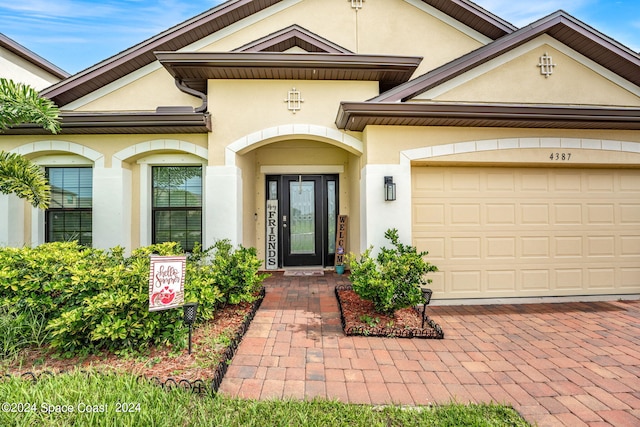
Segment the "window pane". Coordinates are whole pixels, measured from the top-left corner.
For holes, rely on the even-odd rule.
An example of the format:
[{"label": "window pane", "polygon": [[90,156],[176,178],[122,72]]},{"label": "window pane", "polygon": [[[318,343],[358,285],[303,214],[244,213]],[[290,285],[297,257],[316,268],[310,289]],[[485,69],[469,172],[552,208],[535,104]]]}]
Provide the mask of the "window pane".
[{"label": "window pane", "polygon": [[290,182],[290,241],[292,254],[314,254],[316,250],[315,243],[315,182],[311,181],[301,181],[299,182]]},{"label": "window pane", "polygon": [[152,186],[154,218],[153,243],[159,243],[169,241],[179,242],[183,249],[188,251],[192,250],[196,242],[201,243],[202,237],[202,214],[201,210],[202,202],[202,168],[198,166],[160,166],[152,168]]},{"label": "window pane", "polygon": [[153,193],[154,197],[153,204],[154,207],[201,207],[202,193],[202,169],[200,166],[176,167],[153,167]]},{"label": "window pane", "polygon": [[51,200],[50,207],[45,213],[47,234],[46,241],[67,241],[78,240],[81,245],[92,245],[92,183],[93,169],[86,167],[52,167],[46,169],[46,174],[51,186]]}]

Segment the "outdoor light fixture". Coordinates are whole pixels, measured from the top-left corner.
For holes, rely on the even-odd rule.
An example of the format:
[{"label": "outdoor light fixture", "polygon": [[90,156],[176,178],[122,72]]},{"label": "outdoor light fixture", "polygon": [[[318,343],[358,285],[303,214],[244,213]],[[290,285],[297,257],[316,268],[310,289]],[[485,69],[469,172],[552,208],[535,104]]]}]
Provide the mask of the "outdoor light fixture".
[{"label": "outdoor light fixture", "polygon": [[426,318],[427,318],[426,313],[426,307],[430,302],[431,297],[433,292],[431,289],[425,288],[421,288],[421,290],[424,301],[422,317],[422,327],[424,330],[424,326]]},{"label": "outdoor light fixture", "polygon": [[393,177],[391,176],[385,176],[384,179],[384,187],[385,201],[395,201],[396,199],[396,185],[393,181]]},{"label": "outdoor light fixture", "polygon": [[187,303],[183,305],[184,313],[184,321],[189,327],[189,336],[188,353],[191,354],[192,348],[192,333],[193,323],[195,322],[197,314],[197,310],[198,302],[192,303]]}]

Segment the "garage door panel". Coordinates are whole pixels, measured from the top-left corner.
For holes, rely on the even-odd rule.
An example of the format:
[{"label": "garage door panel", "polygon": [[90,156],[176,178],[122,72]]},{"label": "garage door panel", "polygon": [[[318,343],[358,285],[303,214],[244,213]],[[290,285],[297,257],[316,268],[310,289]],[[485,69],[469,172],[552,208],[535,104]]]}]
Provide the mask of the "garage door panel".
[{"label": "garage door panel", "polygon": [[485,206],[486,220],[486,224],[491,225],[515,225],[516,221],[516,205],[513,203],[504,204],[506,203],[496,204],[487,203]]},{"label": "garage door panel", "polygon": [[521,223],[527,225],[549,225],[549,207],[548,203],[520,203]]},{"label": "garage door panel", "polygon": [[615,214],[614,216],[615,207],[613,203],[590,203],[586,205],[586,210],[587,216],[586,221],[588,225],[599,225],[606,224],[611,225],[615,223]]},{"label": "garage door panel", "polygon": [[513,270],[486,270],[486,291],[490,293],[496,293],[502,294],[505,292],[515,292],[517,280],[516,281],[517,271],[512,269]]},{"label": "garage door panel", "polygon": [[614,182],[614,176],[608,173],[590,173],[587,177],[586,184],[587,182],[587,191],[592,193],[596,192],[600,192],[609,193],[615,191]]},{"label": "garage door panel", "polygon": [[413,222],[414,244],[421,250],[430,251],[429,260],[439,267],[436,298],[462,298],[573,295],[617,293],[640,293],[640,170],[625,170],[498,168],[459,167],[453,168],[413,167]]},{"label": "garage door panel", "polygon": [[450,245],[451,250],[449,256],[453,260],[471,260],[475,259],[477,260],[481,259],[481,240],[479,237],[473,238],[461,237],[454,237],[450,239],[451,244]]},{"label": "garage door panel", "polygon": [[581,174],[572,172],[560,172],[555,176],[554,185],[554,191],[559,192],[578,193],[582,191],[582,178]]},{"label": "garage door panel", "polygon": [[427,248],[429,261],[435,264],[435,262],[445,259],[445,238],[441,237],[435,237],[433,238],[419,238],[415,239],[414,243],[416,247],[421,248]]},{"label": "garage door panel", "polygon": [[461,294],[466,295],[470,293],[477,293],[481,292],[481,276],[482,274],[480,270],[473,270],[469,271],[455,271],[450,273],[451,287],[451,292],[455,294]]},{"label": "garage door panel", "polygon": [[620,236],[620,246],[621,250],[620,257],[629,257],[636,258],[640,260],[640,236],[627,235],[623,236]]},{"label": "garage door panel", "polygon": [[516,237],[511,237],[490,236],[485,238],[486,246],[486,258],[490,260],[502,260],[506,259],[511,260],[515,259],[517,255],[516,250]]},{"label": "garage door panel", "polygon": [[450,225],[472,225],[476,226],[481,224],[481,214],[480,216],[481,209],[479,204],[474,203],[467,203],[463,204],[450,204]]},{"label": "garage door panel", "polygon": [[520,241],[521,243],[521,258],[550,258],[551,256],[550,239],[547,237],[522,237]]},{"label": "garage door panel", "polygon": [[589,258],[606,257],[612,258],[615,257],[615,236],[589,236],[586,238],[587,246],[587,255]]},{"label": "garage door panel", "polygon": [[416,218],[415,225],[419,227],[419,226],[432,225],[443,225],[445,222],[445,207],[444,203],[431,203],[427,206],[423,205],[418,205],[414,207],[414,218]]},{"label": "garage door panel", "polygon": [[582,236],[558,236],[554,238],[555,248],[554,257],[559,258],[581,258],[583,255],[583,245],[584,245]]},{"label": "garage door panel", "polygon": [[521,192],[542,192],[546,193],[550,191],[549,183],[548,174],[543,172],[527,172],[522,173],[521,178]]},{"label": "garage door panel", "polygon": [[[620,204],[620,223],[626,225],[640,225],[640,204]],[[637,196],[640,197],[640,195]]]},{"label": "garage door panel", "polygon": [[638,289],[640,289],[640,267],[622,267],[621,270],[621,287],[624,289],[629,289],[637,292]]},{"label": "garage door panel", "polygon": [[575,291],[583,289],[583,269],[579,268],[555,268],[555,289],[562,291]]},{"label": "garage door panel", "polygon": [[551,290],[550,275],[550,271],[546,269],[523,269],[521,272],[521,290],[526,291],[547,292]]},{"label": "garage door panel", "polygon": [[615,270],[612,268],[587,268],[587,283],[589,289],[598,290],[614,290],[615,286]]},{"label": "garage door panel", "polygon": [[583,209],[582,204],[576,203],[566,204],[568,203],[557,203],[553,205],[554,218],[553,225],[581,225],[583,222],[582,213]]},{"label": "garage door panel", "polygon": [[635,193],[640,196],[640,178],[637,174],[631,173],[626,174],[622,174],[620,177],[619,186],[620,186],[619,190],[623,192],[628,192]]}]

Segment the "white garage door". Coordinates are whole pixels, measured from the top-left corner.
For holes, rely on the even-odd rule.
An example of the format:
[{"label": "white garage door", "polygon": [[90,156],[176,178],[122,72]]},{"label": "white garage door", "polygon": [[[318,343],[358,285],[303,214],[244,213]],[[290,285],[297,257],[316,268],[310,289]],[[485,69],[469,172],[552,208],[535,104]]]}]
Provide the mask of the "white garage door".
[{"label": "white garage door", "polygon": [[431,252],[429,258],[440,270],[433,278],[434,298],[480,298],[620,294],[640,293],[640,169],[589,169],[473,167],[454,168],[417,166],[413,168],[413,207],[413,242],[419,249]]}]

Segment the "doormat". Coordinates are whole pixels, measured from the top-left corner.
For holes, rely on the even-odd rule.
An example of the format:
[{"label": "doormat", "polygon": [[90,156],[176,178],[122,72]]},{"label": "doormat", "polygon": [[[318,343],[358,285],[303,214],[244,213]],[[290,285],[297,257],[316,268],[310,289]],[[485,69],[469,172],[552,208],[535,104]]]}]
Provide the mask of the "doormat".
[{"label": "doormat", "polygon": [[293,269],[289,270],[285,270],[284,275],[285,276],[297,276],[301,277],[318,276],[324,276],[324,270],[320,269]]}]

